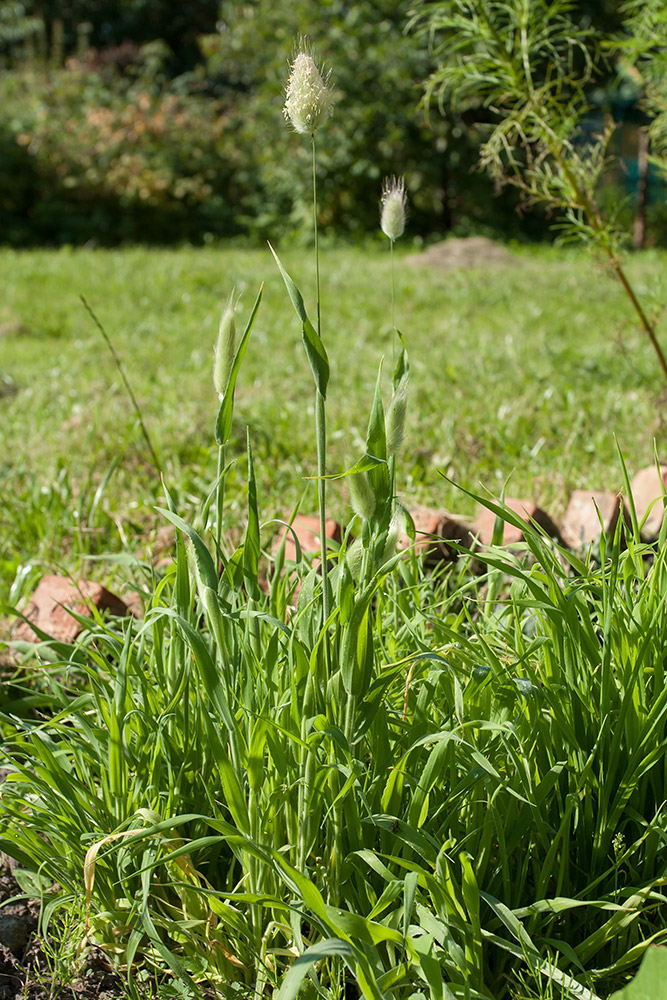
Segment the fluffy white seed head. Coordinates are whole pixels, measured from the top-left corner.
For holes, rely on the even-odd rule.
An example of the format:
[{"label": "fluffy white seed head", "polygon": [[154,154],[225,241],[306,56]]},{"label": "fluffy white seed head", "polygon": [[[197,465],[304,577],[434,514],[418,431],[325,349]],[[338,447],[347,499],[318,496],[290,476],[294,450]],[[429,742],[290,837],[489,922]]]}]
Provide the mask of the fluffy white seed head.
[{"label": "fluffy white seed head", "polygon": [[353,510],[362,520],[366,520],[373,516],[376,506],[376,498],[372,487],[366,474],[362,472],[353,475],[349,477],[349,490],[350,502]]},{"label": "fluffy white seed head", "polygon": [[382,192],[380,221],[382,230],[389,239],[393,242],[403,234],[405,228],[407,205],[405,190],[404,178],[385,178]]},{"label": "fluffy white seed head", "polygon": [[329,83],[329,72],[323,76],[310,53],[302,46],[293,61],[286,89],[286,96],[283,112],[285,117],[297,133],[312,134],[326,122],[331,113],[333,105],[333,89]]},{"label": "fluffy white seed head", "polygon": [[227,388],[236,350],[236,340],[235,307],[232,293],[221,317],[215,349],[213,377],[215,390],[221,400]]}]

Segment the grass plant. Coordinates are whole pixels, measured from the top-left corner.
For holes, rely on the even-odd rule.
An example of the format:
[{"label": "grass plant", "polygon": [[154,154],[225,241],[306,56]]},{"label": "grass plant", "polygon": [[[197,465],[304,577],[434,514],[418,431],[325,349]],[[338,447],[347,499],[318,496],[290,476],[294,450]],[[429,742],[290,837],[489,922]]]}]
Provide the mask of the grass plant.
[{"label": "grass plant", "polygon": [[[601,985],[621,983],[651,941],[663,941],[664,791],[667,707],[662,676],[666,638],[662,613],[667,595],[664,536],[655,549],[642,545],[637,524],[587,561],[559,551],[535,530],[528,531],[525,555],[493,550],[483,557],[485,576],[474,578],[464,560],[441,576],[425,577],[417,561],[393,557],[388,543],[393,497],[387,462],[381,383],[379,379],[355,476],[367,473],[375,504],[361,510],[360,549],[347,533],[331,575],[333,614],[323,620],[321,577],[302,562],[292,574],[279,551],[265,592],[259,587],[260,519],[255,461],[247,445],[245,531],[229,557],[219,551],[208,498],[189,521],[170,492],[160,515],[176,529],[176,560],[152,587],[144,622],[88,623],[72,647],[42,640],[33,685],[52,707],[43,717],[3,720],[15,730],[4,760],[12,770],[2,787],[1,844],[49,895],[46,920],[61,907],[87,909],[83,938],[102,942],[132,978],[135,966],[152,966],[193,994],[203,982],[260,994],[273,987],[284,1000],[303,988],[339,997],[351,976],[364,996],[427,997],[500,998],[511,994],[518,971],[593,1000]],[[232,435],[236,382],[230,377],[217,420],[219,446]],[[261,312],[257,298],[231,370],[236,378]],[[514,514],[470,494],[510,522]]]},{"label": "grass plant", "polygon": [[312,326],[306,314],[302,297],[276,257],[276,261],[285,281],[288,292],[301,322],[304,345],[311,367],[315,384],[315,431],[317,450],[317,482],[320,537],[320,558],[322,578],[322,613],[324,622],[328,622],[331,605],[331,597],[329,585],[326,522],[327,454],[326,395],[330,372],[328,357],[322,338],[319,238],[317,182],[316,132],[327,120],[332,110],[333,93],[328,74],[325,79],[316,65],[306,42],[302,41],[293,62],[287,87],[283,114],[297,133],[310,135],[312,166],[312,197],[316,306],[316,326]]},{"label": "grass plant", "polygon": [[105,945],[129,971],[136,962],[165,968],[194,992],[197,982],[236,983],[259,996],[270,985],[291,997],[305,974],[310,988],[337,996],[343,988],[341,959],[367,997],[420,995],[499,998],[510,995],[517,967],[591,1000],[634,968],[649,942],[664,941],[665,773],[667,702],[662,676],[667,642],[663,611],[667,594],[665,531],[656,550],[640,543],[636,522],[622,547],[621,528],[600,561],[566,556],[535,530],[528,532],[526,555],[490,550],[483,584],[458,566],[458,581],[424,577],[414,560],[367,564],[365,581],[355,582],[344,548],[332,576],[336,604],[329,630],[321,627],[321,580],[305,566],[298,567],[299,597],[277,561],[266,596],[260,591],[251,552],[257,551],[254,481],[250,470],[248,532],[219,580],[209,546],[172,508],[162,513],[179,528],[177,561],[155,590],[144,622],[115,626],[90,623],[72,648],[43,642],[37,680],[54,702],[55,714],[16,725],[6,760],[12,771],[2,787],[2,846],[48,888],[49,914],[88,898],[88,934]]},{"label": "grass plant", "polygon": [[[106,472],[78,496],[74,555],[100,555],[102,545],[92,537],[110,484],[122,493],[121,457],[132,448],[149,505],[161,493],[156,515],[173,533],[174,559],[159,570],[138,560],[124,526],[117,529],[145,585],[144,619],[81,618],[82,631],[71,645],[39,635],[24,664],[35,699],[21,717],[0,701],[7,775],[0,788],[0,848],[18,860],[23,887],[42,897],[42,930],[66,914],[77,955],[91,942],[102,946],[125,975],[129,995],[146,976],[164,996],[322,997],[376,1000],[508,1000],[526,993],[597,1000],[627,980],[650,945],[665,942],[667,698],[663,676],[667,649],[667,522],[656,546],[643,544],[636,514],[596,551],[574,556],[476,489],[441,478],[440,495],[523,527],[526,541],[517,551],[491,547],[427,574],[416,555],[395,552],[400,513],[394,469],[405,417],[406,350],[386,309],[367,318],[352,294],[339,294],[341,319],[355,320],[354,333],[323,345],[319,322],[319,262],[291,254],[276,274],[233,311],[215,367],[217,418],[209,401],[201,412],[200,471],[188,470],[188,449],[166,461],[160,483],[150,462],[183,420],[187,372],[208,372],[210,347],[166,340],[156,326],[131,330],[133,405],[120,449],[106,408],[65,431],[100,437]],[[611,429],[572,423],[573,359],[591,364],[581,390],[597,400],[595,417],[610,416],[630,384],[646,413],[660,373],[641,371],[642,358],[623,366],[571,331],[610,311],[589,298],[584,318],[561,304],[568,281],[578,290],[566,259],[554,276],[554,310],[542,321],[543,299],[511,294],[536,265],[528,262],[490,291],[488,273],[452,275],[445,289],[402,262],[395,272],[391,261],[364,257],[363,303],[372,274],[395,286],[410,333],[416,407],[448,453],[445,472],[464,460],[455,446],[465,416],[478,428],[480,399],[507,407],[487,429],[497,485],[506,478],[497,451],[512,432],[520,482],[542,450],[551,450],[583,486],[572,448],[587,456]],[[296,448],[311,440],[300,391],[312,375],[317,462],[297,469],[318,480],[321,519],[325,518],[324,476],[348,487],[353,509],[337,551],[286,564],[284,544],[267,557],[277,512],[293,496],[280,488]],[[47,419],[72,418],[73,373],[56,369],[43,386],[27,384],[11,402],[14,420],[44,400]],[[273,297],[281,279],[297,312],[310,371],[288,336]],[[324,401],[331,372],[352,388],[335,410],[346,448],[324,430]],[[317,292],[317,328],[290,273],[314,273]],[[443,368],[431,382],[436,332],[418,321],[442,314]],[[34,571],[10,557],[5,568],[18,600]],[[24,546],[49,518],[40,499],[25,515]],[[64,464],[61,489],[47,494],[62,514],[75,492]],[[619,451],[607,460],[629,498],[628,470]],[[481,296],[491,305],[476,333],[486,357],[470,343]],[[351,252],[338,258],[328,284],[333,299]],[[379,356],[399,339],[394,371],[385,377]],[[484,474],[479,450],[466,455],[468,479]],[[406,449],[408,489],[419,482],[419,464]],[[156,403],[150,392],[150,371],[171,405]],[[230,283],[250,293],[252,267]],[[77,346],[91,360],[100,347],[91,339]],[[276,476],[264,521],[263,485]],[[297,426],[286,445],[279,434],[286,420]],[[373,355],[374,384],[359,373]],[[26,489],[34,489],[35,465],[26,464]],[[282,413],[263,440],[261,421]],[[17,349],[26,348],[26,331],[14,329]],[[526,403],[510,421],[522,384]],[[97,388],[114,397],[101,369]],[[162,273],[158,301],[174,277]],[[21,495],[5,503],[11,522]],[[419,367],[419,336],[428,351]],[[569,433],[564,449],[558,413]]]}]

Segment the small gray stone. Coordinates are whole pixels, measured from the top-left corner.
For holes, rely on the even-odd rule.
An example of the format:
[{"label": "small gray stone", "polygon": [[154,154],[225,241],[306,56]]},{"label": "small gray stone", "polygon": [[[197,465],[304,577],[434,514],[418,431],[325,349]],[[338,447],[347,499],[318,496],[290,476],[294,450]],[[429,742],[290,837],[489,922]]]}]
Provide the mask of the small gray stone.
[{"label": "small gray stone", "polygon": [[26,946],[31,930],[30,925],[31,921],[15,915],[5,914],[0,909],[0,944],[4,945],[14,956],[20,958]]}]

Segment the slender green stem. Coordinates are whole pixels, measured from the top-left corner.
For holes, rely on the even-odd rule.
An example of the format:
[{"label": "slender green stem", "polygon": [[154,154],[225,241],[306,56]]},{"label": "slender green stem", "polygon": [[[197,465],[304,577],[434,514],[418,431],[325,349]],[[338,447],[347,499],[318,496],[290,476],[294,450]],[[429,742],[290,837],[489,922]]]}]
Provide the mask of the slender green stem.
[{"label": "slender green stem", "polygon": [[224,478],[222,474],[225,466],[225,445],[221,445],[218,450],[217,477],[216,502],[216,534],[215,538],[216,542],[217,558],[221,558],[222,554],[222,530],[224,507]]},{"label": "slender green stem", "polygon": [[321,564],[323,595],[323,617],[324,623],[328,620],[330,612],[330,598],[328,572],[326,522],[326,480],[322,477],[326,476],[326,421],[325,402],[322,395],[316,390],[316,410],[315,414],[317,445],[318,469],[318,489],[321,555]]},{"label": "slender green stem", "polygon": [[[318,470],[318,489],[322,590],[323,626],[330,617],[331,598],[329,584],[326,521],[326,451],[327,446],[326,429],[326,410],[324,396],[316,388],[315,407],[315,418]],[[303,787],[302,823],[299,848],[299,865],[301,872],[306,870],[307,851],[310,841],[310,805],[316,762],[316,750],[308,749],[306,758]],[[321,339],[321,308],[318,223],[317,214],[317,186],[315,133],[311,134],[312,157],[313,215],[316,273],[317,334]],[[331,875],[332,903],[338,904],[338,872],[340,845],[340,832],[342,821],[342,802],[338,802],[334,808],[331,835],[332,840]],[[321,678],[320,682],[325,689],[329,678],[329,648],[325,642],[324,649],[325,677]],[[339,777],[336,769],[332,769],[331,778],[334,800],[338,795]]]},{"label": "slender green stem", "polygon": [[80,295],[80,299],[102,336],[110,352],[135,410],[142,433],[158,475],[161,476],[162,472],[160,461],[143,419],[142,411],[132,389],[123,365],[106,331],[95,313],[83,295]]},{"label": "slender green stem", "polygon": [[[261,825],[256,792],[252,788],[249,792],[248,805],[248,812],[251,836],[255,843],[261,842]],[[262,906],[254,902],[250,907],[250,916],[255,953],[259,955],[261,951],[262,931]],[[246,857],[245,864],[248,875],[248,883],[251,894],[258,895],[260,891],[258,863],[256,858],[248,853]],[[257,989],[254,996],[261,996]]]},{"label": "slender green stem", "polygon": [[[318,468],[318,490],[323,601],[323,621],[327,622],[330,612],[330,600],[328,572],[326,523],[326,444],[326,418],[325,401],[320,391],[316,388],[315,414]],[[321,338],[321,313],[319,247],[317,211],[316,150],[314,132],[311,136],[312,156],[313,207],[313,221],[315,248],[316,276],[317,327],[317,336]]]},{"label": "slender green stem", "polygon": [[655,329],[645,312],[618,258],[609,249],[608,253],[613,271],[624,289],[639,319],[641,325],[648,337],[657,356],[663,374],[667,379],[667,361],[656,336]]},{"label": "slender green stem", "polygon": [[394,257],[394,240],[390,240],[390,250],[391,272],[391,307],[392,329],[394,331],[396,330],[395,313],[395,280]]},{"label": "slender green stem", "polygon": [[333,804],[327,831],[327,843],[329,862],[329,872],[328,901],[330,905],[339,906],[340,902],[340,874],[342,847],[343,815],[343,800],[340,794],[341,790],[341,776],[338,767],[337,749],[333,741],[329,754],[330,777],[329,782]]},{"label": "slender green stem", "polygon": [[390,240],[391,281],[391,310],[392,332],[392,367],[395,367],[395,336],[396,332],[395,309],[395,280],[394,257],[394,240]]},{"label": "slender green stem", "polygon": [[357,697],[350,694],[347,700],[344,728],[344,733],[350,747],[351,749],[354,732],[354,726],[356,719]]},{"label": "slender green stem", "polygon": [[316,749],[309,744],[307,724],[308,715],[312,710],[313,692],[312,688],[313,682],[311,675],[306,682],[306,688],[304,694],[301,727],[301,738],[304,745],[301,762],[302,770],[302,779],[299,786],[298,803],[299,828],[298,839],[298,867],[300,871],[305,872],[306,868],[307,855],[310,844],[310,831],[311,799],[316,769]]},{"label": "slender green stem", "polygon": [[321,314],[320,291],[319,243],[318,225],[317,210],[317,188],[316,165],[316,157],[315,134],[311,134],[312,162],[313,205],[313,220],[315,253],[316,275],[317,334],[321,337]]},{"label": "slender green stem", "polygon": [[[391,281],[391,306],[392,328],[392,367],[395,372],[396,365],[396,343],[398,336],[395,318],[395,276],[394,253],[394,241],[390,239]],[[396,495],[396,454],[391,454],[388,460],[390,483],[392,511],[395,509]],[[394,628],[397,633],[399,624],[398,608],[396,603],[394,606]]]}]

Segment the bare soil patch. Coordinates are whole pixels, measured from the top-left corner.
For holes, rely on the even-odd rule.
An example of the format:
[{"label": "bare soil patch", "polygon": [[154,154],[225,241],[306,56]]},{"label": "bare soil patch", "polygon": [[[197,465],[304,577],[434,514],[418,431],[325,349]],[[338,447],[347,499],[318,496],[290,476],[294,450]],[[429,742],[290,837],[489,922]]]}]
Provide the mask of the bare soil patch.
[{"label": "bare soil patch", "polygon": [[459,268],[467,269],[503,266],[521,266],[522,261],[510,251],[487,237],[478,236],[474,237],[447,239],[431,246],[422,252],[408,256],[405,260],[406,263],[448,270]]},{"label": "bare soil patch", "polygon": [[7,865],[0,873],[0,1000],[50,1000],[56,996],[61,1000],[119,1000],[127,995],[118,976],[114,973],[102,952],[91,948],[84,958],[77,976],[65,984],[55,981],[52,967],[36,935],[38,923],[39,905],[36,900],[19,898],[22,892]]}]

